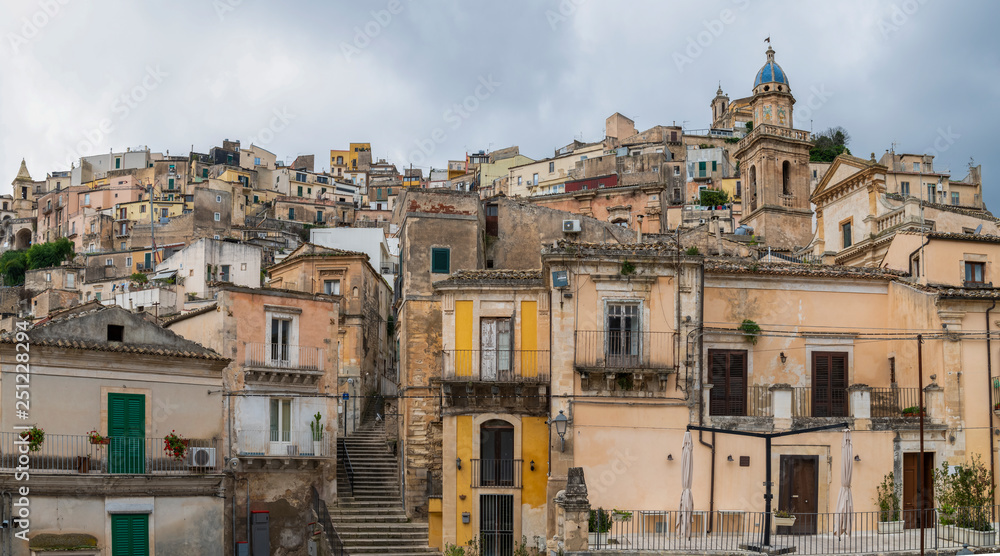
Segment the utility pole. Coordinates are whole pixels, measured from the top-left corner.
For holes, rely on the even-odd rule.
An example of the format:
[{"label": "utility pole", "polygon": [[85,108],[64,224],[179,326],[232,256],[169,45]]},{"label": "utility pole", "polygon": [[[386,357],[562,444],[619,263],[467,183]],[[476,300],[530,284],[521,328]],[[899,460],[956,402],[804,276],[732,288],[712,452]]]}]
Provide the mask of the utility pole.
[{"label": "utility pole", "polygon": [[920,552],[921,556],[925,555],[925,537],[924,530],[926,526],[926,494],[924,490],[924,412],[923,380],[922,365],[922,345],[923,341],[922,334],[917,334],[917,341],[918,373],[918,395],[919,429],[918,487],[919,509],[920,545]]}]

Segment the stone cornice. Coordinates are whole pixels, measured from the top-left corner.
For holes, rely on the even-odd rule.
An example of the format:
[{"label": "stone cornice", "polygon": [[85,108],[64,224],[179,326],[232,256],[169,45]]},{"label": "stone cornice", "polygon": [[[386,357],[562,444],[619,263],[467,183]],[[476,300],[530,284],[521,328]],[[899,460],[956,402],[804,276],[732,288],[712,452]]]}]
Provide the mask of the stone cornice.
[{"label": "stone cornice", "polygon": [[0,489],[15,492],[22,486],[29,486],[31,494],[37,496],[71,496],[75,497],[140,496],[221,496],[224,490],[225,476],[221,474],[201,475],[147,475],[67,474],[31,474],[28,481],[17,481],[12,473],[2,473],[0,477]]}]

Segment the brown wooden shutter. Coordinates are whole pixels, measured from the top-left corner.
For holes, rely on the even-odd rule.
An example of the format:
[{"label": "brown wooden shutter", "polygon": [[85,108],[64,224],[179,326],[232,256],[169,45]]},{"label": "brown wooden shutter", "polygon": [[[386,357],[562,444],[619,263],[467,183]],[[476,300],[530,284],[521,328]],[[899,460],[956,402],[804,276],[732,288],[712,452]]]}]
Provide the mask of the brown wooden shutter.
[{"label": "brown wooden shutter", "polygon": [[741,352],[729,352],[729,386],[727,396],[728,415],[741,416],[746,416],[746,351]]},{"label": "brown wooden shutter", "polygon": [[846,394],[847,382],[847,359],[846,354],[842,353],[831,354],[831,415],[837,417],[847,417],[847,398]]},{"label": "brown wooden shutter", "polygon": [[713,385],[710,396],[710,415],[729,416],[746,416],[746,369],[747,355],[745,351],[709,350],[710,380]]},{"label": "brown wooden shutter", "polygon": [[828,354],[820,353],[814,353],[813,360],[813,416],[820,417],[830,416],[830,358]]},{"label": "brown wooden shutter", "polygon": [[846,394],[847,382],[847,353],[827,353],[815,352],[813,356],[813,417],[842,417],[847,416],[847,398]]},{"label": "brown wooden shutter", "polygon": [[711,379],[713,386],[710,393],[710,415],[725,415],[727,407],[726,398],[727,400],[727,374],[726,370],[727,358],[726,353],[722,351],[714,351],[710,350],[709,352]]}]

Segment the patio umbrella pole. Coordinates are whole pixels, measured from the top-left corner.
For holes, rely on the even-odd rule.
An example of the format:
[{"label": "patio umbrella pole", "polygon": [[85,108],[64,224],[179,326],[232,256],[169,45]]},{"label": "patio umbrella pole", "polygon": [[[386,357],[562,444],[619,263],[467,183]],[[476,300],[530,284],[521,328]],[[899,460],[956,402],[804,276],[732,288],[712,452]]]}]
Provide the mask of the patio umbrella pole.
[{"label": "patio umbrella pole", "polygon": [[686,426],[688,431],[692,430],[759,438],[765,439],[765,456],[766,478],[764,482],[765,490],[765,503],[764,530],[762,536],[762,546],[770,546],[771,502],[773,497],[771,475],[772,468],[771,463],[771,442],[772,438],[796,435],[832,429],[841,429],[850,428],[847,422],[831,425],[774,433],[757,433],[691,425]]}]

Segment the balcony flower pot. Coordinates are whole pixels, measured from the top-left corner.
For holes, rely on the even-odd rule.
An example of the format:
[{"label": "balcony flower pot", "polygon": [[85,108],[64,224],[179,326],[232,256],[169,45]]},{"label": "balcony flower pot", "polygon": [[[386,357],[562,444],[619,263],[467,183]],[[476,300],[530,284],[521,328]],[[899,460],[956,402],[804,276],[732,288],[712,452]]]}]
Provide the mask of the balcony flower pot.
[{"label": "balcony flower pot", "polygon": [[975,546],[990,546],[995,545],[997,533],[993,530],[987,531],[982,531],[966,528],[957,528],[956,532],[961,539],[955,541]]},{"label": "balcony flower pot", "polygon": [[879,521],[877,524],[877,528],[878,534],[891,534],[902,533],[904,530],[904,521],[900,520],[898,521]]},{"label": "balcony flower pot", "polygon": [[632,512],[613,510],[611,514],[613,522],[623,522],[631,520],[632,516]]},{"label": "balcony flower pot", "polygon": [[323,456],[322,444],[322,440],[313,440],[312,445],[313,443],[313,453],[316,457]]},{"label": "balcony flower pot", "polygon": [[774,514],[772,518],[775,527],[790,527],[795,525],[795,516],[779,516],[778,514]]}]

